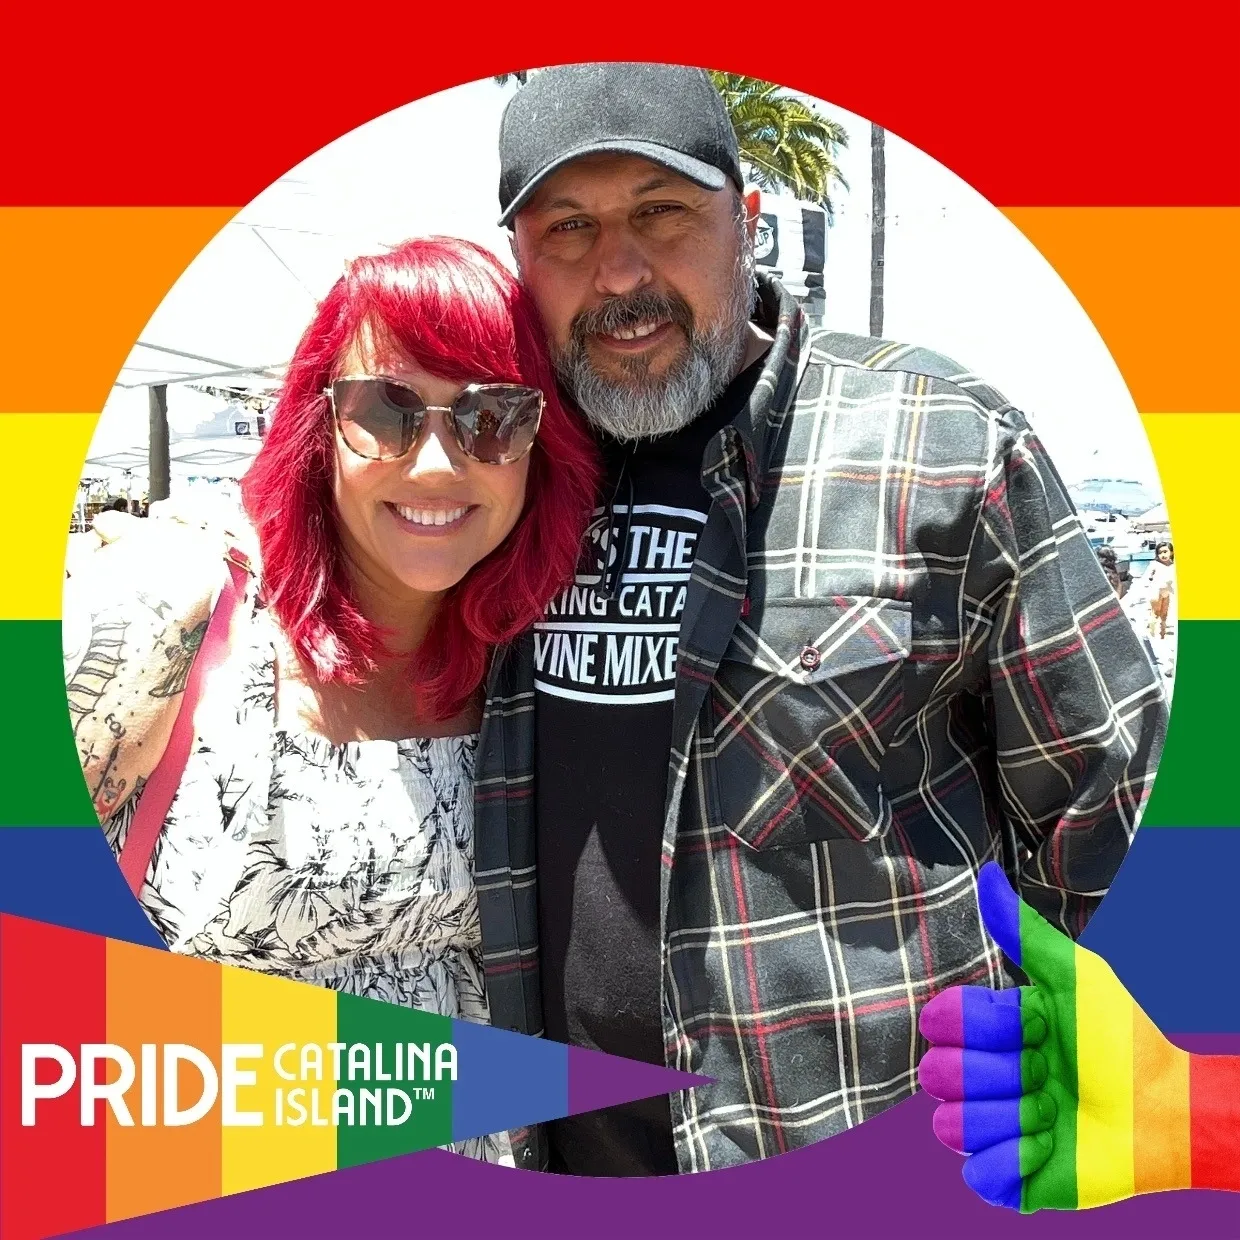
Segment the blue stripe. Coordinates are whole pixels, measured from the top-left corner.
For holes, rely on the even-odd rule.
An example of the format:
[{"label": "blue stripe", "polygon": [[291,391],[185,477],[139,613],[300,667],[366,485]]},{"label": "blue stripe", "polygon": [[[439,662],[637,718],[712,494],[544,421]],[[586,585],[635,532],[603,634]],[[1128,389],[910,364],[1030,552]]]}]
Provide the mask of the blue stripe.
[{"label": "blue stripe", "polygon": [[569,1111],[568,1046],[455,1019],[452,1034],[458,1057],[458,1076],[453,1088],[452,1139],[456,1141],[525,1126],[566,1115]]},{"label": "blue stripe", "polygon": [[1234,946],[1240,914],[1240,829],[1223,827],[1165,828],[1140,828],[1110,891],[1082,936],[1082,943],[1105,958],[1145,1012],[1163,1031],[1200,1033],[1240,1033],[1240,995]]},{"label": "blue stripe", "polygon": [[163,948],[164,944],[124,882],[102,831],[97,827],[0,827],[0,911],[147,946]]}]

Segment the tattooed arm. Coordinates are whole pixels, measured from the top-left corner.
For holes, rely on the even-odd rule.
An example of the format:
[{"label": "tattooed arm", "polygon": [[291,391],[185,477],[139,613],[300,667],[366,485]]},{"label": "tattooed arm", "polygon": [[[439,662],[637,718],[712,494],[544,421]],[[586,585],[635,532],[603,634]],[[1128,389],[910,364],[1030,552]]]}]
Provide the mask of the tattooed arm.
[{"label": "tattooed arm", "polygon": [[222,582],[224,571],[218,547],[189,532],[167,530],[155,536],[118,541],[92,554],[88,565],[68,579],[65,590],[63,631],[66,687],[74,737],[90,794],[101,822],[113,817],[153,771],[167,745],[194,657],[204,635],[214,594]]}]

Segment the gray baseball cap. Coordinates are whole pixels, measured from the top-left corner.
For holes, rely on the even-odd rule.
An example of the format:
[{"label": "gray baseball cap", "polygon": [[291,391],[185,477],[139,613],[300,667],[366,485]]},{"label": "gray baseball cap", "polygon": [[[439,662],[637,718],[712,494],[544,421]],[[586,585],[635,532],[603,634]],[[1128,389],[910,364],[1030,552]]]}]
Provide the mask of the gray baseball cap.
[{"label": "gray baseball cap", "polygon": [[722,100],[704,69],[662,64],[606,62],[559,66],[538,72],[511,98],[502,117],[499,141],[501,226],[508,226],[547,176],[576,158],[595,153],[636,154],[670,170],[709,190],[721,190],[730,179],[739,189],[744,189],[736,136]]}]

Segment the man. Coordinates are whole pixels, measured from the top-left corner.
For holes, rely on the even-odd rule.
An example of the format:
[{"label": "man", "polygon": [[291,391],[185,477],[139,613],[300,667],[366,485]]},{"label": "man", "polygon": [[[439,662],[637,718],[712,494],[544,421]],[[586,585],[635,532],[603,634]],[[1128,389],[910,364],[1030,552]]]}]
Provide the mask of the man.
[{"label": "man", "polygon": [[1079,934],[1124,857],[1160,751],[1166,711],[1157,683],[1035,435],[1001,395],[941,356],[905,345],[812,330],[789,295],[751,263],[757,195],[745,196],[734,133],[705,73],[671,66],[610,64],[558,67],[536,75],[509,103],[500,133],[500,202],[520,271],[542,314],[563,387],[597,430],[610,475],[577,579],[534,633],[496,658],[478,756],[477,865],[492,1022],[702,1074],[714,1083],[664,1099],[566,1121],[527,1135],[517,1163],[583,1174],[651,1174],[720,1168],[823,1139],[878,1113],[915,1089],[920,1007],[953,983],[1011,984],[979,918],[976,879],[983,862],[996,857],[1030,903],[1070,935]]}]

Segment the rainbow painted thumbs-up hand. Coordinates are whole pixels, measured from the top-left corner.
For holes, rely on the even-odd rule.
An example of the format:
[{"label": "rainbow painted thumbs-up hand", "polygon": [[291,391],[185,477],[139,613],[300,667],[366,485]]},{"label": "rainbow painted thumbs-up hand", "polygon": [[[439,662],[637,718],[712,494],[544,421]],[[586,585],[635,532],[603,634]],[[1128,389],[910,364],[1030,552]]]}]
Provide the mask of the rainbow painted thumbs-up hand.
[{"label": "rainbow painted thumbs-up hand", "polygon": [[1141,1010],[1102,958],[1073,943],[1016,896],[999,866],[989,862],[979,874],[980,908],[987,930],[1034,984],[1001,992],[975,987],[955,987],[932,1000],[921,1013],[920,1030],[932,1045],[918,1068],[922,1087],[941,1102],[934,1115],[934,1132],[944,1144],[968,1156],[963,1171],[966,1182],[986,1201],[1029,1213],[1041,1209],[1076,1210],[1105,1204],[1143,1193],[1194,1187],[1240,1191],[1240,1057],[1194,1055],[1174,1047]]}]

